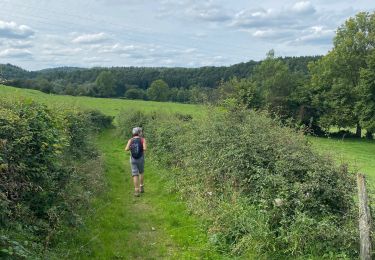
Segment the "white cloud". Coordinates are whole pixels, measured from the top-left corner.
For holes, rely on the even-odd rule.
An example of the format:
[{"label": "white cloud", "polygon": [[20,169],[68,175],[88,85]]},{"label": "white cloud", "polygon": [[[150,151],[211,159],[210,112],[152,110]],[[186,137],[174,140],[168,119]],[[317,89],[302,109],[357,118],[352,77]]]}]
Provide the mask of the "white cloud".
[{"label": "white cloud", "polygon": [[205,4],[207,5],[196,5],[190,8],[186,9],[185,13],[189,16],[202,20],[213,22],[223,22],[229,20],[231,17],[229,13],[225,10],[219,6],[215,6],[210,4]]},{"label": "white cloud", "polygon": [[109,39],[109,38],[105,33],[101,32],[102,33],[90,34],[84,34],[77,37],[72,40],[73,43],[86,44],[93,44],[103,42]]},{"label": "white cloud", "polygon": [[10,41],[9,40],[8,45],[15,48],[21,48],[19,49],[25,48],[29,48],[33,46],[32,42],[31,41],[17,40],[15,41]]},{"label": "white cloud", "polygon": [[[245,31],[255,38],[261,41],[270,40],[280,45],[280,43],[294,46],[313,45],[325,45],[332,44],[332,40],[337,25],[332,23],[332,16],[337,17],[342,14],[339,12],[329,12],[322,10],[317,11],[310,1],[298,1],[294,5],[276,9],[262,9],[242,10],[235,15],[231,25],[232,27],[237,28],[241,31]],[[317,23],[323,25],[316,25]]]},{"label": "white cloud", "polygon": [[7,58],[30,58],[32,57],[32,53],[28,50],[27,49],[23,49],[9,48],[11,49],[7,49],[0,51],[0,57]]},{"label": "white cloud", "polygon": [[198,20],[210,22],[224,22],[230,20],[232,16],[232,12],[221,5],[216,4],[212,1],[206,1],[186,0],[174,1],[164,0],[160,2],[161,6],[157,13],[157,18],[168,18],[173,17],[193,19]]},{"label": "white cloud", "polygon": [[315,13],[316,9],[315,8],[311,3],[312,2],[306,1],[301,1],[303,2],[298,2],[293,5],[291,9],[294,11],[298,13],[304,14],[308,14]]},{"label": "white cloud", "polygon": [[335,31],[331,29],[327,29],[322,26],[313,26],[307,30],[304,31],[304,35],[298,38],[293,42],[291,43],[296,44],[309,44],[316,45],[314,44],[324,45],[328,45],[332,44],[332,40],[335,34]]},{"label": "white cloud", "polygon": [[262,30],[250,31],[253,37],[254,36],[256,38],[263,39],[267,39],[281,41],[294,35],[295,33],[295,32],[288,30],[281,30],[269,29],[265,29],[267,30]]},{"label": "white cloud", "polygon": [[147,3],[148,0],[99,0],[99,2],[101,2],[105,4],[106,5],[114,6],[133,5],[141,5],[145,3]]},{"label": "white cloud", "polygon": [[46,44],[43,49],[42,54],[50,56],[75,56],[83,52],[83,49],[81,48],[69,48],[61,46],[54,46]]},{"label": "white cloud", "polygon": [[183,52],[188,54],[196,52],[198,50],[195,48],[187,48],[189,49],[185,49]]},{"label": "white cloud", "polygon": [[176,62],[172,59],[165,59],[161,61],[161,62],[167,66],[169,65],[169,66],[174,64]]},{"label": "white cloud", "polygon": [[10,38],[21,39],[28,38],[34,35],[35,33],[33,29],[28,26],[24,25],[19,25],[13,21],[9,22],[4,21],[0,20],[0,38]]},{"label": "white cloud", "polygon": [[99,53],[113,53],[122,54],[134,51],[135,50],[139,49],[139,47],[137,47],[134,45],[124,45],[119,43],[115,43],[117,44],[106,46],[96,46],[96,49],[97,47]]},{"label": "white cloud", "polygon": [[83,60],[85,63],[89,63],[92,66],[100,66],[104,64],[102,63],[110,63],[111,61],[112,60],[104,57],[93,56],[91,57],[87,57],[83,58]]},{"label": "white cloud", "polygon": [[264,28],[294,28],[307,27],[310,22],[314,20],[315,9],[311,5],[307,6],[306,4],[302,4],[282,9],[254,9],[242,10],[235,14],[231,22],[231,26],[242,28],[255,28],[259,29]]},{"label": "white cloud", "polygon": [[205,32],[197,32],[193,35],[196,37],[201,38],[207,37],[209,35]]}]

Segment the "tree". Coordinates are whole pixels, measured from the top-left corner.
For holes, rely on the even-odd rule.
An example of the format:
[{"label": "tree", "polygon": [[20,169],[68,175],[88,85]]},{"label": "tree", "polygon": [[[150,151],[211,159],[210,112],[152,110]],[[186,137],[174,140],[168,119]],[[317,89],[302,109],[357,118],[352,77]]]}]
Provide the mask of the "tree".
[{"label": "tree", "polygon": [[168,84],[164,81],[159,79],[152,82],[151,86],[147,89],[147,95],[150,100],[157,101],[167,101],[169,97],[169,94],[170,90]]},{"label": "tree", "polygon": [[338,28],[334,41],[334,46],[332,50],[315,65],[321,68],[312,67],[312,85],[321,90],[318,96],[324,97],[324,115],[322,118],[322,122],[328,125],[336,125],[342,127],[357,127],[357,136],[361,136],[361,126],[360,114],[354,108],[361,98],[360,91],[360,74],[362,70],[367,69],[367,58],[372,50],[375,46],[375,13],[371,14],[364,12],[360,12],[354,17],[347,20],[343,25]]},{"label": "tree", "polygon": [[273,49],[267,53],[267,58],[259,65],[255,67],[253,77],[252,75],[252,80],[256,85],[259,90],[259,94],[254,87],[255,86],[248,85],[253,88],[251,95],[257,94],[259,101],[263,99],[266,105],[271,111],[276,113],[279,115],[288,117],[294,115],[290,108],[290,96],[297,86],[296,84],[295,75],[291,72],[286,64],[280,59],[275,58]]},{"label": "tree", "polygon": [[66,87],[63,94],[68,95],[75,95],[75,88],[70,82]]},{"label": "tree", "polygon": [[357,112],[359,116],[360,123],[367,131],[367,138],[372,139],[375,131],[375,51],[372,51],[371,55],[368,56],[367,61],[367,68],[360,71],[360,79],[358,92],[359,94],[359,101],[356,108]]},{"label": "tree", "polygon": [[189,92],[190,102],[193,103],[197,104],[198,103],[206,103],[208,98],[203,88],[199,86],[195,85],[194,85],[189,88]]},{"label": "tree", "polygon": [[262,95],[261,90],[252,79],[239,79],[235,77],[228,81],[222,82],[218,89],[219,96],[219,100],[223,101],[232,99],[238,104],[249,108],[256,109],[263,107],[264,101]]},{"label": "tree", "polygon": [[177,93],[177,102],[181,102],[183,103],[188,102],[190,98],[189,95],[189,90],[181,88],[180,88]]},{"label": "tree", "polygon": [[145,91],[141,89],[135,88],[131,88],[126,91],[124,96],[126,97],[124,98],[131,99],[145,99],[146,95]]},{"label": "tree", "polygon": [[177,102],[177,100],[178,88],[170,88],[168,100],[173,102]]},{"label": "tree", "polygon": [[36,88],[43,92],[48,93],[50,93],[52,90],[52,86],[50,82],[46,79],[42,77],[38,77],[36,80],[35,85],[36,83]]},{"label": "tree", "polygon": [[102,71],[97,77],[95,82],[97,87],[98,96],[103,97],[110,97],[115,95],[116,91],[116,86],[115,81],[110,71]]}]

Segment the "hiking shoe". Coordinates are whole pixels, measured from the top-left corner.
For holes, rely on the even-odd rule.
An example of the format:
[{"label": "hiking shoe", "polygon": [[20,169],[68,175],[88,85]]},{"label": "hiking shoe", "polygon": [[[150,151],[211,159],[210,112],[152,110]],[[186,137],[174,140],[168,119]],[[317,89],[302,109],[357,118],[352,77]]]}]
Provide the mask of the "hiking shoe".
[{"label": "hiking shoe", "polygon": [[140,186],[140,193],[144,193],[144,186]]},{"label": "hiking shoe", "polygon": [[137,197],[141,196],[140,195],[140,193],[138,192],[134,192],[134,196]]}]

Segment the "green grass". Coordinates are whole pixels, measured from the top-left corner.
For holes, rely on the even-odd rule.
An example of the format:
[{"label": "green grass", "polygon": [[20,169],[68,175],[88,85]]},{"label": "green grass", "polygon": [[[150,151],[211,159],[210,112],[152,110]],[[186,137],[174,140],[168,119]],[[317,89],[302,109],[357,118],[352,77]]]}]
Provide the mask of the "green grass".
[{"label": "green grass", "polygon": [[327,154],[333,157],[337,162],[342,163],[348,163],[351,168],[357,172],[360,172],[365,174],[373,185],[375,184],[375,142],[373,139],[372,141],[363,139],[354,139],[350,138],[346,139],[327,138],[309,137],[309,139],[318,152]]},{"label": "green grass", "polygon": [[131,100],[87,97],[79,96],[70,96],[62,95],[46,94],[36,90],[15,88],[2,85],[0,85],[0,96],[5,96],[11,99],[17,99],[21,97],[26,98],[31,98],[35,100],[46,104],[55,106],[56,105],[71,106],[95,109],[99,109],[104,113],[108,115],[115,116],[123,109],[136,108],[146,112],[158,110],[170,113],[174,113],[176,112],[194,115],[201,115],[203,106],[166,102],[157,102],[149,101]]},{"label": "green grass", "polygon": [[104,156],[105,166],[105,176],[108,183],[107,192],[95,200],[92,206],[96,208],[95,214],[87,217],[85,228],[78,231],[76,235],[66,241],[69,251],[64,254],[64,258],[71,259],[215,259],[219,257],[207,244],[207,236],[198,219],[190,215],[184,203],[174,194],[168,193],[165,176],[169,175],[152,165],[146,158],[145,179],[145,193],[140,197],[134,197],[129,162],[129,155],[124,152],[124,140],[119,139],[115,134],[115,130],[107,130],[99,136],[98,144]]}]

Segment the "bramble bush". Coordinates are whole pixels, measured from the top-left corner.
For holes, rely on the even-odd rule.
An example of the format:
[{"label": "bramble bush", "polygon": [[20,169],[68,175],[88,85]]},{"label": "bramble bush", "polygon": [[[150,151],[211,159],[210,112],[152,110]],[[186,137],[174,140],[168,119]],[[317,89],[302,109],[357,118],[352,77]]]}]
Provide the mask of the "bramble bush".
[{"label": "bramble bush", "polygon": [[349,172],[345,166],[336,166],[332,160],[315,153],[302,133],[282,125],[277,119],[272,119],[265,113],[239,109],[226,111],[211,108],[206,117],[185,120],[180,115],[145,114],[138,111],[136,117],[130,113],[120,115],[124,124],[119,123],[120,129],[126,129],[129,125],[124,123],[131,121],[133,125],[137,125],[136,119],[141,117],[144,131],[152,151],[149,155],[163,166],[174,171],[169,177],[178,190],[184,194],[188,204],[193,211],[207,220],[210,240],[220,251],[231,256],[261,257],[268,258],[357,258],[358,252],[357,215],[355,203],[355,186],[354,175]]},{"label": "bramble bush", "polygon": [[109,128],[113,127],[112,122],[113,124],[114,117],[112,116],[108,116],[99,111],[99,110],[94,109],[92,110],[87,110],[84,112],[88,115],[89,119],[89,120],[96,131],[102,129]]},{"label": "bramble bush", "polygon": [[132,109],[128,109],[130,110],[124,110],[120,111],[119,115],[116,117],[117,125],[122,126],[118,128],[119,134],[119,135],[123,137],[127,137],[131,134],[132,128],[137,127],[141,127],[143,128],[146,123],[148,119],[148,116],[143,112],[138,110]]},{"label": "bramble bush", "polygon": [[2,99],[0,105],[0,257],[23,256],[29,253],[26,257],[34,257],[43,250],[47,250],[55,235],[63,224],[68,222],[73,223],[73,219],[78,217],[77,211],[80,206],[76,205],[87,197],[87,192],[97,188],[88,185],[80,188],[76,187],[87,184],[87,180],[93,177],[97,180],[101,177],[92,169],[83,169],[82,165],[89,161],[99,166],[100,159],[90,139],[95,130],[108,125],[108,118],[96,111],[54,110],[30,100],[8,101]]}]

